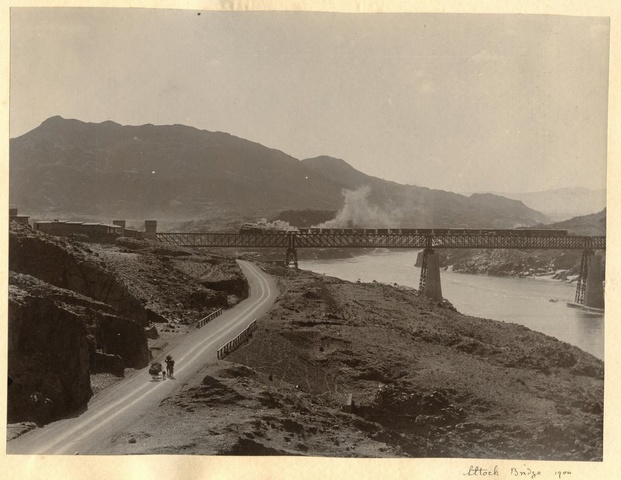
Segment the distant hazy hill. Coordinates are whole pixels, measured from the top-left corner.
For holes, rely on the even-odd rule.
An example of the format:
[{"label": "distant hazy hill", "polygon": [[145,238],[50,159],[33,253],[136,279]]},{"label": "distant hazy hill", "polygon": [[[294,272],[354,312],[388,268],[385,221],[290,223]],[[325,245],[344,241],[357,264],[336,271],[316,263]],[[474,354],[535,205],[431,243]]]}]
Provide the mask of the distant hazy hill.
[{"label": "distant hazy hill", "polygon": [[599,236],[606,235],[606,209],[604,209],[598,213],[575,217],[571,219],[546,226],[546,228],[564,229],[573,235],[594,235]]},{"label": "distant hazy hill", "polygon": [[[72,215],[162,219],[217,218],[220,225],[228,223],[227,218],[238,218],[245,212],[295,210],[344,210],[344,205],[364,223],[383,221],[396,225],[452,227],[509,227],[546,222],[546,217],[517,201],[487,194],[467,196],[415,186],[406,186],[372,177],[356,170],[342,160],[324,157],[300,161],[280,151],[224,133],[215,133],[181,125],[163,126],[123,126],[110,121],[97,124],[52,117],[30,132],[10,141],[10,202],[26,215]],[[343,190],[352,190],[367,187],[361,194],[343,196]]]},{"label": "distant hazy hill", "polygon": [[365,185],[372,187],[368,199],[370,203],[380,206],[384,211],[402,218],[404,223],[421,227],[431,226],[442,227],[511,227],[549,221],[546,216],[526,206],[521,202],[490,194],[475,194],[468,197],[459,194],[416,186],[404,185],[370,176],[358,171],[342,160],[326,156],[302,160],[303,164],[352,190]]},{"label": "distant hazy hill", "polygon": [[600,211],[606,207],[606,190],[592,190],[584,188],[565,188],[538,192],[518,193],[499,193],[497,194],[505,197],[522,201],[524,204],[543,213],[553,221],[560,221],[572,218],[578,216],[585,215]]}]

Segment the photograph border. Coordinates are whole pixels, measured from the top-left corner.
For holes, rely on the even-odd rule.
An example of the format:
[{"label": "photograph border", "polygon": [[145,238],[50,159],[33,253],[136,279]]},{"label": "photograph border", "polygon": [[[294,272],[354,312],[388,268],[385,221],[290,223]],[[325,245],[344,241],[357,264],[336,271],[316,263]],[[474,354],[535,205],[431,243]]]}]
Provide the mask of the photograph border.
[{"label": "photograph border", "polygon": [[[607,226],[606,287],[605,390],[604,462],[559,462],[475,459],[361,459],[282,457],[132,456],[117,457],[99,456],[95,457],[22,455],[2,455],[0,462],[4,478],[55,480],[98,479],[241,479],[267,478],[326,479],[345,478],[368,479],[384,478],[399,479],[453,479],[470,477],[471,465],[498,472],[493,478],[518,478],[511,471],[511,467],[542,472],[540,479],[560,478],[572,480],[618,478],[619,439],[621,416],[621,396],[615,395],[619,387],[619,327],[614,320],[621,315],[618,278],[621,267],[618,251],[619,215],[617,210],[621,172],[620,152],[621,112],[621,1],[588,0],[543,2],[535,0],[514,1],[458,0],[432,1],[369,0],[227,1],[180,1],[116,0],[98,1],[78,0],[34,2],[13,0],[3,0],[0,16],[0,33],[1,39],[0,69],[5,81],[0,83],[0,126],[1,164],[4,186],[0,191],[3,224],[8,226],[8,187],[10,72],[10,9],[20,7],[68,7],[167,8],[171,9],[240,11],[255,10],[297,10],[369,14],[393,12],[442,13],[492,13],[539,14],[610,17],[610,65],[609,84],[607,194]],[[0,336],[1,350],[6,358],[8,346],[7,323],[8,313],[8,241],[5,234],[0,242],[0,257],[6,259],[0,271],[0,317],[4,334]],[[3,406],[2,423],[6,433],[6,381],[0,391]],[[0,364],[3,374],[8,375],[5,358]],[[6,437],[1,448],[6,453]]]}]

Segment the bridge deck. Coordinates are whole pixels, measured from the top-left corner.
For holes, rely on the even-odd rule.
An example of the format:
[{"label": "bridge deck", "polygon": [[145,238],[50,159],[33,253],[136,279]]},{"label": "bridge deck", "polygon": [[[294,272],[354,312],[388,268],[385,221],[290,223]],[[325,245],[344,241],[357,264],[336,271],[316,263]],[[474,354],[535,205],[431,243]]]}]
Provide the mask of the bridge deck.
[{"label": "bridge deck", "polygon": [[606,250],[606,236],[600,236],[541,235],[509,234],[496,235],[492,234],[463,234],[429,235],[396,233],[222,233],[157,233],[157,240],[170,245],[198,247],[238,247],[261,248],[397,248],[466,248],[499,249],[564,249],[587,250]]}]

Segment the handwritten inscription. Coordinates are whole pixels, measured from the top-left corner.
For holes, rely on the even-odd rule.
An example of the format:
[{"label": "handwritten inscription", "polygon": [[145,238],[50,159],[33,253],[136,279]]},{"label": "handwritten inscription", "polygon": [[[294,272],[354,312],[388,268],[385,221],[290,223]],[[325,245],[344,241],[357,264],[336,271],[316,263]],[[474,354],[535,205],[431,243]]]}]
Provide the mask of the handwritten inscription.
[{"label": "handwritten inscription", "polygon": [[[508,471],[510,477],[515,477],[532,480],[537,479],[543,480],[545,478],[551,479],[568,480],[568,477],[572,475],[572,472],[567,470],[556,470],[551,478],[551,471],[545,472],[536,468],[532,468],[525,464],[520,467],[511,467]],[[470,465],[468,471],[462,474],[462,476],[471,477],[500,477],[499,468],[497,465],[487,468],[476,465]],[[506,475],[507,470],[504,470],[504,474]]]},{"label": "handwritten inscription", "polygon": [[475,466],[471,465],[467,473],[462,474],[465,476],[479,476],[483,477],[492,476],[499,476],[498,466],[494,466],[493,469],[489,469],[483,468],[479,466]]},{"label": "handwritten inscription", "polygon": [[509,470],[511,475],[517,477],[522,477],[534,479],[541,475],[541,471],[532,469],[525,465],[521,468],[517,468],[513,467]]}]

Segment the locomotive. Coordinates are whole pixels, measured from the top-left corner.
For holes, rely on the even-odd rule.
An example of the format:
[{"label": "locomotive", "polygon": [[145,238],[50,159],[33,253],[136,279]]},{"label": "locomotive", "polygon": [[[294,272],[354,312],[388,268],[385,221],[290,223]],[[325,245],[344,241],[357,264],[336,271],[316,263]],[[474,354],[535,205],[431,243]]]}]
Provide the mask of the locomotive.
[{"label": "locomotive", "polygon": [[243,223],[240,229],[239,233],[244,234],[280,234],[295,233],[299,233],[299,230],[291,227],[287,228],[279,228],[276,226],[266,223]]}]

